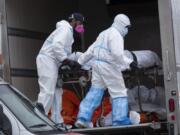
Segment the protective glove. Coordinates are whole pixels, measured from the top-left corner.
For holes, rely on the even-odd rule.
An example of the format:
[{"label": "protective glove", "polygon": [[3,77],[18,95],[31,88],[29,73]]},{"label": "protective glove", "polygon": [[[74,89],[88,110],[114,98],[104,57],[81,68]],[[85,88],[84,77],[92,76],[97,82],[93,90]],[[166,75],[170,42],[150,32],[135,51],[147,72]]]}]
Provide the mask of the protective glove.
[{"label": "protective glove", "polygon": [[72,67],[76,70],[77,70],[81,69],[81,65],[77,62],[75,60],[74,67]]},{"label": "protective glove", "polygon": [[136,62],[134,61],[130,64],[130,68],[134,70],[139,68],[138,67],[138,66]]},{"label": "protective glove", "polygon": [[65,59],[62,63],[63,67],[65,65],[69,65],[69,66],[73,64],[73,61],[68,59]]},{"label": "protective glove", "polygon": [[81,65],[77,62],[69,59],[65,59],[62,63],[62,65],[67,65],[72,69],[77,70],[81,68]]}]

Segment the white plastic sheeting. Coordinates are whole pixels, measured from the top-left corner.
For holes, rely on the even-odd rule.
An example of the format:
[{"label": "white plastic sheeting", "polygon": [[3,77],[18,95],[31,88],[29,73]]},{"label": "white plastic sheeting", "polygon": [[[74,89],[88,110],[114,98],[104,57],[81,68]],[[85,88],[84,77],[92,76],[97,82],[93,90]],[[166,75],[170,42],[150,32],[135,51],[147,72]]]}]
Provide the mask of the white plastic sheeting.
[{"label": "white plastic sheeting", "polygon": [[[140,86],[139,89],[140,96],[142,108],[143,111],[148,112],[155,112],[159,115],[159,119],[165,119],[166,117],[165,100],[165,90],[161,87],[157,87],[150,89],[149,89],[144,86]],[[137,86],[132,89],[128,90],[128,97],[130,109],[139,112],[140,110],[140,109],[138,101],[138,86]]]},{"label": "white plastic sheeting", "polygon": [[[137,59],[139,69],[140,68],[146,68],[156,66],[161,67],[162,65],[162,63],[160,59],[156,53],[152,51],[148,50],[141,50],[139,51],[132,51],[135,55]],[[77,61],[78,59],[82,53],[83,52],[74,52],[69,58],[69,59]],[[93,61],[95,60],[91,59],[81,67],[84,68],[82,69],[89,70],[93,64]],[[133,60],[133,56],[131,52],[127,50],[124,51],[124,52],[127,57]]]},{"label": "white plastic sheeting", "polygon": [[[132,51],[135,55],[137,59],[137,63],[139,68],[146,68],[156,66],[154,65],[161,67],[162,63],[160,59],[156,53],[152,51],[148,50],[140,50],[138,51]],[[127,50],[124,51],[126,52],[124,52],[126,56],[133,60],[133,56],[131,52]]]},{"label": "white plastic sheeting", "polygon": [[[96,123],[97,128],[98,127],[103,126],[103,127],[108,126],[112,126],[112,112],[111,112],[104,117],[102,117],[99,119],[98,120]],[[130,111],[129,114],[129,118],[131,122],[132,125],[135,125],[140,123],[140,114],[138,112],[134,111]]]}]

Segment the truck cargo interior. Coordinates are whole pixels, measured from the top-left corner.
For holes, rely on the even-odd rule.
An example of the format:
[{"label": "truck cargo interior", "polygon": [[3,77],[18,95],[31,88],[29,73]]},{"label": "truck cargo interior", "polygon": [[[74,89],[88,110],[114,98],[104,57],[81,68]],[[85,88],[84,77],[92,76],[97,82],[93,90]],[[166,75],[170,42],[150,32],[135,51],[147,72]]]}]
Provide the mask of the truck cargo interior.
[{"label": "truck cargo interior", "polygon": [[[129,16],[132,25],[127,36],[125,38],[125,49],[129,51],[137,51],[142,52],[146,50],[153,52],[154,58],[157,58],[158,62],[153,66],[142,68],[137,72],[124,72],[124,77],[126,85],[129,90],[128,94],[130,98],[129,103],[130,109],[140,112],[142,124],[150,123],[155,121],[160,122],[165,122],[166,120],[165,93],[162,66],[162,56],[159,19],[158,6],[158,0],[91,0],[87,1],[83,0],[40,0],[36,1],[32,0],[18,0],[14,1],[10,0],[6,0],[6,5],[8,44],[8,54],[10,70],[10,79],[12,84],[33,101],[37,101],[37,96],[39,92],[38,80],[36,70],[36,57],[44,41],[47,37],[55,28],[56,22],[67,18],[72,12],[81,12],[85,17],[86,22],[85,25],[85,32],[84,37],[80,37],[75,34],[74,36],[76,41],[73,46],[73,51],[84,51],[93,43],[100,32],[106,28],[110,27],[116,14],[123,13]],[[76,88],[69,84],[65,84],[63,88],[72,90],[76,89],[80,89],[80,86],[74,85]],[[95,129],[98,131],[103,130],[108,132],[108,128],[102,128],[104,127]],[[111,131],[116,129],[109,128]]]}]

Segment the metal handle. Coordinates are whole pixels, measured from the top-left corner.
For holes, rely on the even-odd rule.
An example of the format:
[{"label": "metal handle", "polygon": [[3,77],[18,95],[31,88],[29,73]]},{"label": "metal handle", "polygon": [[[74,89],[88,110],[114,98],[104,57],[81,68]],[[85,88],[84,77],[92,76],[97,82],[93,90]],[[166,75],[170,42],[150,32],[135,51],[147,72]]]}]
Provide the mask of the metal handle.
[{"label": "metal handle", "polygon": [[167,81],[170,81],[172,78],[172,71],[171,73],[170,68],[169,64],[170,66],[169,57],[169,52],[170,51],[166,50],[166,64],[165,62],[167,69]]}]

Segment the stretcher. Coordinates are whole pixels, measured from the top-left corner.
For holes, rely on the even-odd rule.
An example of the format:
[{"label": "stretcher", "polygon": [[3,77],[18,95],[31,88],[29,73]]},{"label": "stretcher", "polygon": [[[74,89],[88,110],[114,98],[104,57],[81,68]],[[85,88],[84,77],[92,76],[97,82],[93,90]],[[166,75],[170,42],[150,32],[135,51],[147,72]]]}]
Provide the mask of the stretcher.
[{"label": "stretcher", "polygon": [[[126,86],[130,89],[131,89],[136,86],[137,91],[137,98],[138,106],[137,104],[135,108],[134,106],[132,107],[131,105],[131,109],[132,109],[139,112],[145,112],[149,111],[149,112],[151,111],[147,109],[147,104],[145,106],[142,100],[143,96],[142,95],[143,91],[142,93],[141,85],[149,85],[147,86],[151,88],[155,88],[159,85],[158,78],[163,76],[162,67],[162,63],[158,56],[155,52],[147,50],[137,51],[133,51],[131,52],[127,50],[125,52],[125,55],[137,63],[138,67],[138,69],[134,71],[130,70],[123,71],[124,78],[126,83]],[[148,105],[153,106],[152,108],[158,108],[151,104]],[[129,90],[129,94],[131,91],[132,90]],[[146,80],[146,83],[145,82],[144,80]],[[148,81],[149,84],[147,84]],[[163,112],[164,114],[164,109]],[[144,109],[145,107],[146,109]]]},{"label": "stretcher", "polygon": [[148,50],[132,51],[125,50],[124,53],[127,57],[135,61],[136,63],[137,61],[138,67],[139,68],[145,68],[156,67],[154,66],[158,67],[162,67],[162,63],[159,57],[155,52]]},{"label": "stretcher", "polygon": [[[129,59],[131,59],[137,63],[138,67],[138,72],[144,75],[162,75],[162,65],[161,61],[156,53],[152,51],[147,50],[135,51],[131,51],[125,50],[124,53]],[[89,61],[84,65],[82,65],[82,69],[78,70],[75,71],[70,69],[70,67],[66,66],[61,67],[59,74],[61,79],[63,80],[63,83],[78,83],[82,86],[86,86],[86,83],[90,81],[91,79],[91,68],[94,62],[94,60],[92,59]],[[76,53],[74,53],[68,58],[76,61],[80,56],[83,53],[78,52]],[[126,69],[128,70],[123,71],[124,75],[128,75],[132,76],[134,72],[134,69],[133,71],[130,69]]]}]

